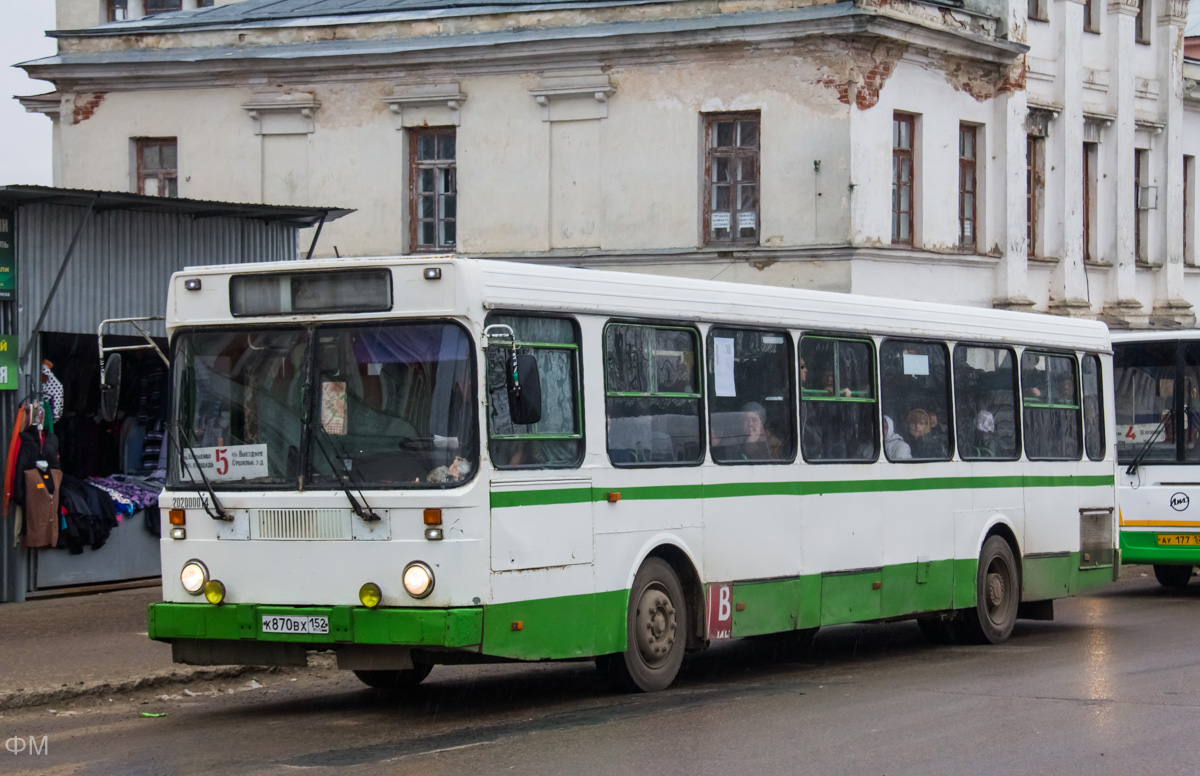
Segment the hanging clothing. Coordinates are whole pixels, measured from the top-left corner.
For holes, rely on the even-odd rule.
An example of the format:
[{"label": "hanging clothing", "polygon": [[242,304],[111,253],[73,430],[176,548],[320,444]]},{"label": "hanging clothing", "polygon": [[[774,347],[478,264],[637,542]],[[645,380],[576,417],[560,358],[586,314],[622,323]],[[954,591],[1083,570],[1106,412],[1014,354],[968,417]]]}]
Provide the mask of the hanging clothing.
[{"label": "hanging clothing", "polygon": [[24,428],[27,415],[25,407],[23,403],[19,408],[13,428],[7,454],[4,478],[3,504],[0,515],[6,516],[10,514],[9,509],[12,499],[17,460],[17,454],[20,442],[19,435]]},{"label": "hanging clothing", "polygon": [[24,503],[27,494],[26,483],[23,473],[29,470],[37,468],[37,461],[46,460],[49,469],[61,469],[58,438],[53,434],[41,431],[35,427],[31,427],[19,433],[19,446],[16,458],[13,497],[18,503]]},{"label": "hanging clothing", "polygon": [[57,547],[59,527],[59,507],[61,492],[62,471],[54,469],[43,472],[35,468],[24,471],[23,482],[26,492],[23,503],[25,520],[23,546],[28,549]]},{"label": "hanging clothing", "polygon": [[48,416],[55,420],[61,420],[64,408],[64,392],[62,384],[51,370],[49,362],[43,361],[41,368],[42,393],[47,396],[53,410]]}]

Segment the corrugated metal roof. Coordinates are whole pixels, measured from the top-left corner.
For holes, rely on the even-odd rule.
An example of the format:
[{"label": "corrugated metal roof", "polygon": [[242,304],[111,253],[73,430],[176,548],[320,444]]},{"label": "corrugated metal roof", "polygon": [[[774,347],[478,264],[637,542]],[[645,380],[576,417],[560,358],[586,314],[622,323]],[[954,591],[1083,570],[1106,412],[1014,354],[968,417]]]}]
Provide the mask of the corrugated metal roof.
[{"label": "corrugated metal roof", "polygon": [[121,192],[69,189],[28,185],[0,186],[0,205],[16,206],[38,204],[47,204],[84,207],[91,205],[96,212],[114,210],[191,216],[195,218],[212,218],[217,217],[258,220],[285,223],[300,227],[311,227],[323,220],[331,221],[355,211],[333,207],[311,207],[222,202],[180,198],[150,196]]}]

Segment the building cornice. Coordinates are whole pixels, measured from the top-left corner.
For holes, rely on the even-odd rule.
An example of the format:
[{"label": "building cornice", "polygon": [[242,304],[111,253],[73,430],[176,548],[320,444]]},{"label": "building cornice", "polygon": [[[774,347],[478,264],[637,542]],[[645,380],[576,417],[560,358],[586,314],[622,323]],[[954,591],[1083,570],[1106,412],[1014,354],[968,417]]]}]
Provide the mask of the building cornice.
[{"label": "building cornice", "polygon": [[930,27],[843,3],[784,11],[731,13],[709,18],[630,23],[612,23],[537,30],[374,40],[329,40],[289,45],[198,48],[136,48],[117,51],[66,53],[20,65],[33,77],[53,81],[61,91],[117,91],[247,85],[262,78],[314,82],[397,77],[398,73],[433,70],[463,76],[546,69],[569,69],[583,62],[623,65],[647,61],[676,61],[687,50],[706,51],[718,46],[774,47],[780,44],[825,45],[830,37],[855,36],[891,40],[985,64],[1008,66],[1028,50],[1024,45],[943,28]]}]

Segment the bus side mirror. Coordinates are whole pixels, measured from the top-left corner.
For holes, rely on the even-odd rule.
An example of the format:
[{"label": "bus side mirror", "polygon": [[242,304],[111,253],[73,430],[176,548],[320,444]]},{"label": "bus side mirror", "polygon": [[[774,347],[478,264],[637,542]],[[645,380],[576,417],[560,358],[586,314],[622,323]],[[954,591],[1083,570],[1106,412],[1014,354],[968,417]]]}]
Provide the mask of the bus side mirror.
[{"label": "bus side mirror", "polygon": [[536,358],[532,355],[515,355],[511,357],[507,377],[507,389],[511,421],[515,424],[527,425],[539,422],[542,414],[542,404],[539,373]]}]

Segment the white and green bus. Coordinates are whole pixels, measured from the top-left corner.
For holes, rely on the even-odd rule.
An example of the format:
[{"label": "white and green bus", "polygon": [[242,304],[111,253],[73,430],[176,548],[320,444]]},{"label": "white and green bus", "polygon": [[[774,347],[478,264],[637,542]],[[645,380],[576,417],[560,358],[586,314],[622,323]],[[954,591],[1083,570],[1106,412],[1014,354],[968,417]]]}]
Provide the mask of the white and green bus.
[{"label": "white and green bus", "polygon": [[626,688],[655,691],[672,683],[685,653],[720,639],[772,635],[800,646],[823,625],[916,617],[930,639],[1005,642],[1019,617],[1050,619],[1055,599],[1111,582],[1117,573],[1114,455],[1104,430],[1112,427],[1110,340],[1105,326],[1091,321],[772,287],[429,256],[203,267],[175,274],[168,301],[172,386],[169,483],[162,496],[164,602],[151,606],[149,636],[172,643],[175,661],[196,664],[304,664],[307,650],[331,650],[369,686],[399,688],[422,681],[436,663],[589,658]]},{"label": "white and green bus", "polygon": [[[1113,333],[1117,454],[1120,503],[1119,531],[1122,562],[1152,564],[1157,580],[1165,587],[1180,589],[1187,586],[1200,559],[1200,331]],[[1190,510],[1191,499],[1197,499],[1197,511]]]}]

